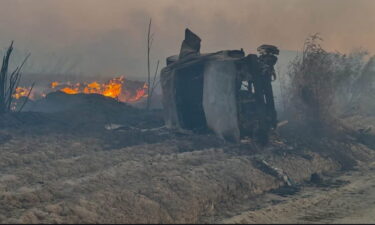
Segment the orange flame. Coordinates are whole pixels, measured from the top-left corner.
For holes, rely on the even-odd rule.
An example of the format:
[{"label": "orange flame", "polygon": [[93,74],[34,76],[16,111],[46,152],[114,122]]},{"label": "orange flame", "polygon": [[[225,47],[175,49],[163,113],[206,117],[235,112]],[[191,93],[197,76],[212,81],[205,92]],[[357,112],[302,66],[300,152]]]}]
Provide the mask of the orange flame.
[{"label": "orange flame", "polygon": [[136,94],[134,96],[125,98],[123,101],[126,102],[134,102],[138,101],[143,98],[146,97],[147,97],[147,92],[146,94],[148,87],[149,86],[145,83],[142,88],[140,88],[136,90]]},{"label": "orange flame", "polygon": [[27,97],[29,93],[31,88],[21,87],[17,87],[14,94],[13,93],[13,98],[18,99],[22,97]]},{"label": "orange flame", "polygon": [[51,83],[51,88],[54,88],[58,86],[59,84],[60,83],[55,81]]},{"label": "orange flame", "polygon": [[66,87],[59,90],[61,91],[68,94],[78,94],[79,92],[78,88],[72,88]]},{"label": "orange flame", "polygon": [[[145,83],[142,88],[138,88],[134,93],[129,90],[125,90],[123,85],[125,81],[125,77],[118,77],[112,79],[105,83],[94,82],[86,84],[84,83],[76,83],[75,85],[71,85],[69,82],[62,88],[57,89],[67,94],[76,94],[80,93],[91,94],[100,94],[104,96],[114,98],[124,102],[135,102],[147,96],[146,93],[147,87]],[[61,84],[55,81],[56,82],[52,82],[50,86],[54,89],[59,87]]]}]

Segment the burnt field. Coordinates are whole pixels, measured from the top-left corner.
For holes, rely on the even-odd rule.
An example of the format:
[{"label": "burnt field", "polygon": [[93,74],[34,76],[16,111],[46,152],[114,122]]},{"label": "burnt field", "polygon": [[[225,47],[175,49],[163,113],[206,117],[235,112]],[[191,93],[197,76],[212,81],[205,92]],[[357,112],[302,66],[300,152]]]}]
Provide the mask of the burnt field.
[{"label": "burnt field", "polygon": [[199,0],[180,1],[164,0],[126,0],[116,1],[86,0],[34,1],[0,0],[0,7],[0,178],[0,224],[165,224],[310,223],[375,223],[375,41],[375,30],[369,29],[375,22],[375,1],[358,0],[300,1],[223,0],[219,1]]},{"label": "burnt field", "polygon": [[[328,138],[313,139],[296,135],[296,129],[288,124],[276,131],[272,136],[269,145],[262,147],[250,140],[243,140],[238,144],[226,142],[210,133],[195,134],[188,132],[168,130],[164,127],[162,110],[145,111],[100,95],[68,95],[56,92],[51,94],[41,101],[33,103],[38,109],[60,107],[52,112],[27,112],[7,114],[0,119],[0,223],[117,223],[228,222],[238,221],[238,215],[245,211],[264,208],[264,203],[260,204],[256,199],[259,195],[273,191],[280,195],[297,193],[310,187],[312,182],[317,182],[316,177],[323,178],[355,169],[374,160],[371,138],[360,139],[354,136],[336,139]],[[347,124],[357,129],[361,127],[361,123],[369,124],[374,120],[350,117],[346,119]],[[257,222],[243,215],[244,221]],[[279,205],[276,200],[265,205]]]}]

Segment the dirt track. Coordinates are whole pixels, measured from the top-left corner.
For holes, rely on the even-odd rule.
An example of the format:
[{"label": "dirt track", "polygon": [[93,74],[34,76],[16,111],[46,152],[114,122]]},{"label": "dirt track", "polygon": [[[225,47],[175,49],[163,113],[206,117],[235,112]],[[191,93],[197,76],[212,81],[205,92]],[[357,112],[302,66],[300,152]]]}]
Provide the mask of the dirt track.
[{"label": "dirt track", "polygon": [[262,197],[262,201],[276,200],[281,203],[267,206],[258,210],[249,211],[233,217],[219,221],[221,223],[315,223],[375,223],[375,163],[359,166],[358,170],[349,172],[333,179],[337,181],[341,181],[337,188],[332,185],[330,187],[317,187],[315,186],[305,187],[297,194],[291,196],[283,197],[272,194],[267,194]]}]

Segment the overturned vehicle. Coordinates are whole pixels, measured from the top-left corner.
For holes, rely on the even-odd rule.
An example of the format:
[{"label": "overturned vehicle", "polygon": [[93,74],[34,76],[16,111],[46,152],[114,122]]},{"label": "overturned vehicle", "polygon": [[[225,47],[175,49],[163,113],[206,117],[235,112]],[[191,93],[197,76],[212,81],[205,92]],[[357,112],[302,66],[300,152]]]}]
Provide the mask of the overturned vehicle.
[{"label": "overturned vehicle", "polygon": [[258,48],[259,56],[255,54],[250,54],[246,56],[243,50],[228,50],[205,54],[200,54],[200,38],[188,29],[185,29],[185,39],[182,43],[180,54],[167,58],[167,66],[161,70],[160,76],[163,98],[163,106],[165,113],[165,123],[168,128],[177,129],[186,129],[195,131],[210,130],[224,139],[237,142],[246,137],[254,138],[262,143],[267,143],[270,131],[277,127],[277,119],[271,83],[276,77],[274,69],[279,51],[274,45],[263,45]]}]

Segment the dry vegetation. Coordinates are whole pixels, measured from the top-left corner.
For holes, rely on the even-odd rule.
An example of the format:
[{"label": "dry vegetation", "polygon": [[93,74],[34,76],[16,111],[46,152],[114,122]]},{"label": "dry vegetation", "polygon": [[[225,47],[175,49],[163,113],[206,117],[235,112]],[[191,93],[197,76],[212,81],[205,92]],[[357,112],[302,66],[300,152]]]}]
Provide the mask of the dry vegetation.
[{"label": "dry vegetation", "polygon": [[[292,183],[292,190],[297,189],[315,173],[320,174],[346,168],[349,164],[372,159],[374,153],[364,146],[358,147],[355,141],[345,142],[345,151],[335,152],[343,144],[326,140],[323,152],[299,142],[290,143],[286,138],[274,137],[268,148],[262,148],[251,142],[239,144],[226,143],[211,134],[202,135],[171,132],[162,128],[154,129],[162,125],[162,117],[159,111],[149,112],[132,108],[123,103],[97,95],[66,95],[61,93],[48,96],[49,101],[57,102],[64,105],[68,102],[74,102],[70,107],[54,113],[16,113],[3,116],[0,121],[0,169],[0,222],[5,223],[82,223],[87,222],[131,223],[214,222],[239,214],[243,207],[253,202],[253,197],[267,191],[286,185],[285,179],[265,165],[281,169]],[[126,124],[122,128],[115,130],[108,130],[104,128],[107,123]]]},{"label": "dry vegetation", "polygon": [[318,123],[320,125],[326,123],[329,118],[331,112],[330,107],[332,105],[334,92],[333,85],[334,75],[333,77],[332,56],[322,48],[318,42],[321,38],[317,35],[313,35],[306,39],[301,57],[292,62],[290,66],[289,76],[291,77],[291,94],[290,103],[296,110],[299,120],[305,122],[310,125]]},{"label": "dry vegetation", "polygon": [[[30,55],[27,55],[23,62],[11,73],[8,72],[9,68],[9,64],[11,56],[13,49],[13,40],[11,44],[8,48],[3,58],[2,64],[0,72],[0,115],[10,111],[15,108],[13,102],[14,98],[13,96],[17,89],[20,82],[21,76],[21,71],[25,63]],[[20,112],[27,101],[29,98],[25,98],[24,102],[18,107]],[[33,89],[33,84],[29,90],[28,97]]]},{"label": "dry vegetation", "polygon": [[298,124],[308,130],[314,131],[314,135],[322,134],[327,136],[327,133],[321,130],[332,132],[336,131],[342,127],[342,119],[350,116],[359,115],[367,115],[375,113],[374,103],[368,96],[375,96],[374,81],[375,76],[374,57],[368,59],[368,53],[363,50],[357,50],[347,55],[336,52],[327,52],[321,45],[322,39],[317,33],[307,38],[304,45],[302,54],[298,56],[289,65],[288,77],[291,83],[283,89],[287,89],[286,100],[287,109],[284,113],[290,121]]}]

